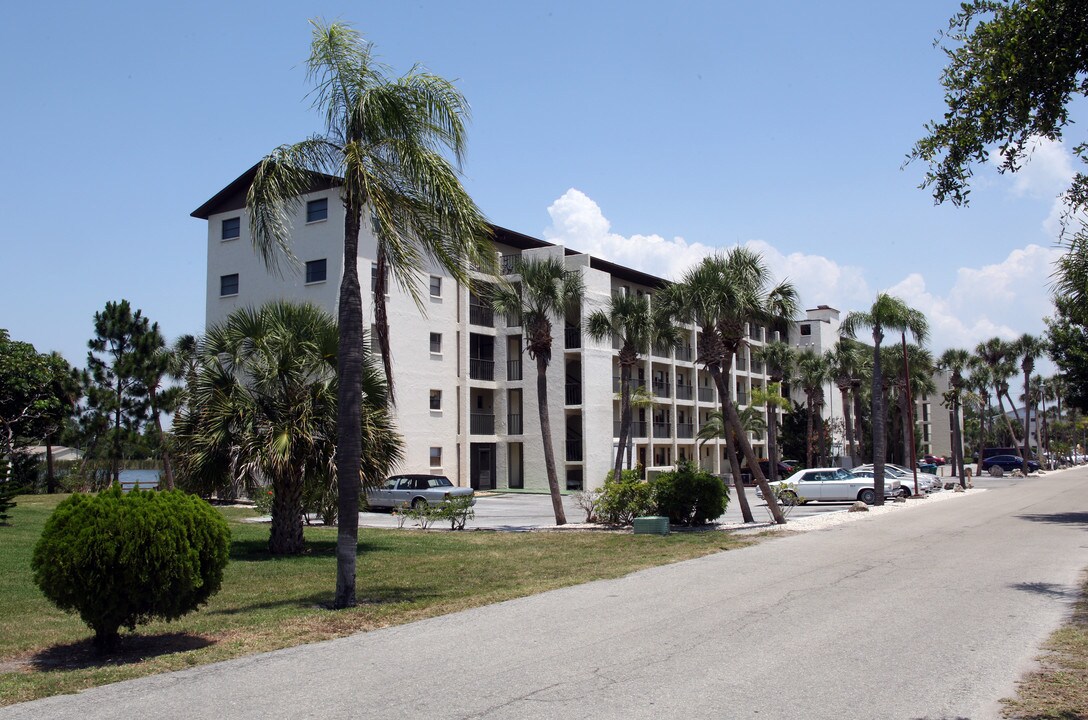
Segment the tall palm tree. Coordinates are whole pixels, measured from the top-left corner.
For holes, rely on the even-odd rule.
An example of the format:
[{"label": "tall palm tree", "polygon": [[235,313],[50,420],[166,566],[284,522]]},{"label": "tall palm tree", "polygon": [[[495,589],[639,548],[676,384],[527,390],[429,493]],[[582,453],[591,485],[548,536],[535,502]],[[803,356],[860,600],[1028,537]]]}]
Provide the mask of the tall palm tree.
[{"label": "tall palm tree", "polygon": [[778,414],[780,410],[787,410],[790,405],[788,398],[782,396],[781,389],[783,380],[792,376],[795,359],[795,352],[789,344],[781,341],[773,341],[754,351],[754,357],[764,363],[769,381],[766,391],[753,391],[753,401],[767,406],[769,481],[773,483],[778,481],[778,467],[779,457],[777,441],[778,429]]},{"label": "tall palm tree", "polygon": [[[189,487],[207,481],[234,482],[252,489],[271,481],[273,501],[269,549],[274,554],[297,554],[303,550],[302,492],[307,483],[336,476],[337,402],[336,364],[338,339],[337,325],[330,315],[313,306],[276,301],[257,309],[237,309],[222,323],[209,329],[201,344],[200,365],[186,405],[174,421],[180,462]],[[394,431],[387,410],[384,378],[375,365],[365,362],[362,388],[366,391],[360,421],[360,442],[367,450],[362,461],[367,478],[384,477],[401,458],[401,441]]]},{"label": "tall palm tree", "polygon": [[953,424],[952,432],[953,436],[953,471],[959,475],[961,486],[966,487],[966,481],[964,467],[961,410],[962,395],[967,385],[964,376],[970,361],[970,354],[966,349],[958,348],[947,348],[937,360],[937,368],[950,373],[950,396]]},{"label": "tall palm tree", "polygon": [[1013,343],[1015,353],[1019,356],[1021,368],[1024,374],[1024,392],[1025,396],[1023,430],[1024,436],[1022,456],[1023,462],[1023,472],[1026,476],[1029,471],[1028,460],[1030,456],[1031,398],[1031,375],[1034,370],[1035,360],[1047,356],[1047,344],[1045,339],[1025,333]]},{"label": "tall palm tree", "polygon": [[990,394],[992,386],[991,373],[988,365],[981,361],[976,355],[972,355],[969,360],[968,365],[971,371],[965,382],[967,387],[977,398],[977,405],[979,416],[979,434],[977,440],[977,458],[976,475],[981,469],[981,462],[985,455],[986,438],[992,427],[992,413],[990,403]]},{"label": "tall palm tree", "polygon": [[[362,453],[363,310],[358,271],[359,236],[366,213],[378,239],[382,272],[389,271],[410,292],[415,292],[416,272],[431,257],[460,281],[468,280],[470,263],[488,264],[487,227],[482,215],[460,183],[455,165],[445,156],[448,152],[459,164],[464,155],[467,105],[459,91],[449,82],[417,66],[399,78],[390,78],[388,69],[374,58],[371,45],[347,24],[312,21],[313,33],[307,68],[315,86],[315,105],[325,117],[324,131],[298,143],[278,147],[259,164],[246,201],[254,244],[269,268],[278,271],[282,257],[292,259],[288,214],[299,207],[318,176],[341,178],[340,192],[345,211],[343,272],[338,299],[339,342],[336,465],[339,479],[336,595],[333,604],[337,609],[354,605]],[[380,330],[387,381],[392,379],[387,330]],[[384,290],[375,296],[377,320],[384,322]]]},{"label": "tall palm tree", "polygon": [[869,311],[858,311],[849,313],[841,324],[840,331],[849,337],[854,337],[861,328],[871,328],[874,343],[871,411],[872,419],[874,482],[877,505],[884,503],[884,473],[886,449],[886,421],[882,389],[884,381],[880,353],[885,331],[896,332],[910,332],[917,342],[923,343],[928,333],[928,324],[924,315],[897,298],[886,293],[879,293]]},{"label": "tall palm tree", "polygon": [[[825,401],[824,385],[831,379],[829,361],[825,355],[810,350],[798,353],[795,378],[805,394],[807,415],[806,452],[806,466],[811,467],[824,464],[825,460],[823,409]],[[814,435],[818,432],[820,440],[819,459],[814,466],[813,445]],[[817,432],[815,427],[816,417],[820,418],[820,427]]]},{"label": "tall palm tree", "polygon": [[552,352],[553,320],[562,323],[570,316],[577,314],[584,292],[584,285],[579,272],[565,269],[562,260],[552,257],[537,259],[519,259],[513,268],[517,277],[512,285],[497,285],[491,293],[490,300],[496,312],[520,315],[525,330],[526,350],[537,366],[537,399],[546,470],[556,524],[563,525],[566,521],[557,475],[548,407],[547,372]]},{"label": "tall palm tree", "polygon": [[828,354],[831,376],[840,392],[842,403],[847,447],[852,464],[856,465],[858,456],[851,410],[851,392],[855,384],[859,382],[863,363],[861,344],[849,338],[841,338]]},{"label": "tall palm tree", "polygon": [[621,398],[619,440],[614,467],[614,477],[620,478],[623,455],[627,448],[631,424],[630,382],[633,368],[637,366],[640,356],[648,352],[653,345],[677,345],[682,333],[665,310],[665,305],[651,307],[646,296],[620,292],[612,297],[607,308],[594,311],[587,319],[586,328],[588,334],[596,340],[615,337],[621,342],[618,359],[620,370],[620,394]]},{"label": "tall palm tree", "polygon": [[[725,252],[708,257],[686,273],[679,284],[672,286],[674,306],[679,316],[697,323],[701,331],[699,358],[714,379],[719,391],[722,409],[755,480],[760,486],[776,523],[786,523],[759,465],[732,401],[731,380],[724,374],[729,372],[739,351],[747,345],[748,329],[751,324],[769,325],[784,319],[792,319],[797,312],[798,296],[795,287],[788,281],[773,285],[770,270],[759,254],[743,247],[734,247]],[[738,498],[744,505],[743,486],[736,477]]]},{"label": "tall palm tree", "polygon": [[[1008,381],[1016,372],[1015,360],[1016,356],[1015,345],[994,337],[977,345],[975,351],[980,363],[987,367],[1000,412],[1013,446],[1017,448],[1017,454],[1021,456],[1021,461],[1025,459],[1010,419],[1004,408],[1003,397],[1008,395],[1009,385]],[[1019,413],[1013,405],[1012,410],[1019,422]],[[980,464],[984,458],[980,455]]]}]

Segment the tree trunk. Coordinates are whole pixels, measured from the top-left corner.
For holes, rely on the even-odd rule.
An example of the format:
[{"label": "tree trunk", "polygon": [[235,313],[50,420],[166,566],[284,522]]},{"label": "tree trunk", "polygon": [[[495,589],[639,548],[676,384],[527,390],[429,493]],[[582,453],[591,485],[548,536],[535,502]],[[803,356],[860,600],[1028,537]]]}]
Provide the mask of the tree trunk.
[{"label": "tree trunk", "polygon": [[1016,435],[1010,419],[1004,410],[1002,395],[998,390],[997,397],[1000,411],[1010,438],[1012,446],[1016,448],[1017,452],[1023,463],[1024,457],[1020,447],[1021,444]]},{"label": "tree trunk", "polygon": [[844,428],[846,436],[847,449],[847,453],[851,460],[851,467],[856,465],[855,459],[856,453],[854,436],[854,432],[852,424],[852,414],[850,405],[849,390],[848,385],[840,388],[844,418]]},{"label": "tree trunk", "polygon": [[621,477],[623,462],[623,456],[627,448],[627,441],[628,435],[631,431],[630,382],[631,367],[622,362],[620,368],[621,374],[620,378],[621,390],[621,405],[620,428],[614,470],[614,479],[618,481]]},{"label": "tree trunk", "polygon": [[821,465],[827,466],[829,463],[826,444],[826,434],[827,426],[822,414],[824,406],[822,390],[817,396],[816,412],[819,419],[818,433],[819,443],[819,456]]},{"label": "tree trunk", "polygon": [[1030,456],[1030,438],[1031,434],[1030,429],[1031,408],[1030,377],[1030,371],[1025,368],[1024,383],[1024,396],[1025,408],[1023,426],[1022,424],[1024,435],[1022,457],[1022,470],[1025,477],[1029,472],[1028,460]]},{"label": "tree trunk", "polygon": [[778,472],[779,454],[777,444],[778,406],[772,402],[768,402],[767,427],[768,436],[769,480],[772,483],[777,483],[779,479]]},{"label": "tree trunk", "polygon": [[356,558],[358,549],[359,499],[361,481],[362,417],[361,409],[363,357],[362,329],[363,321],[361,292],[358,275],[358,242],[360,226],[361,208],[345,201],[346,210],[343,275],[339,293],[338,320],[339,329],[338,366],[338,388],[336,466],[338,490],[338,511],[336,591],[333,606],[336,610],[356,605]]},{"label": "tree trunk", "polygon": [[884,335],[879,328],[874,328],[873,335],[874,342],[873,387],[871,403],[874,477],[875,505],[884,505],[885,476],[886,424],[883,397],[883,377],[880,353],[880,346]]},{"label": "tree trunk", "polygon": [[953,401],[953,469],[956,470],[958,460],[958,473],[960,480],[961,487],[966,488],[966,484],[964,454],[964,450],[960,426],[961,424],[960,420],[961,412],[958,394]]},{"label": "tree trunk", "polygon": [[53,435],[51,432],[46,438],[46,452],[47,470],[46,487],[48,495],[56,492],[57,486],[54,467],[53,448]]},{"label": "tree trunk", "polygon": [[730,466],[734,487],[737,493],[737,497],[742,513],[742,519],[744,523],[755,523],[754,517],[744,490],[740,466],[735,447],[733,435],[726,423],[723,434],[726,445],[727,456]]},{"label": "tree trunk", "polygon": [[852,393],[853,397],[854,411],[855,435],[855,446],[856,454],[854,460],[855,466],[863,464],[859,462],[862,458],[864,442],[863,425],[863,405],[861,395],[855,388]]},{"label": "tree trunk", "polygon": [[273,499],[269,545],[269,551],[274,555],[296,555],[302,553],[304,546],[302,511],[302,478],[299,470],[289,471],[290,475],[273,484]]},{"label": "tree trunk", "polygon": [[813,460],[813,438],[814,430],[813,405],[812,396],[808,395],[806,400],[807,410],[806,443],[806,467],[814,467]]},{"label": "tree trunk", "polygon": [[903,460],[902,464],[906,467],[913,467],[913,459],[912,461],[913,449],[910,441],[911,431],[910,404],[906,397],[906,387],[900,398],[900,403],[901,416],[900,421],[902,425],[902,456]]},{"label": "tree trunk", "polygon": [[547,382],[546,374],[548,362],[546,357],[542,353],[538,353],[536,358],[538,407],[546,470],[555,519],[557,526],[566,524],[565,512],[563,506],[558,481],[552,441],[548,403]]},{"label": "tree trunk", "polygon": [[[390,406],[395,405],[394,384],[390,343],[390,330],[387,313],[386,296],[388,289],[387,257],[384,244],[379,240],[376,263],[376,277],[373,296],[375,315],[375,331],[377,335],[387,386],[387,401]],[[360,323],[362,322],[361,309],[360,311]]]}]

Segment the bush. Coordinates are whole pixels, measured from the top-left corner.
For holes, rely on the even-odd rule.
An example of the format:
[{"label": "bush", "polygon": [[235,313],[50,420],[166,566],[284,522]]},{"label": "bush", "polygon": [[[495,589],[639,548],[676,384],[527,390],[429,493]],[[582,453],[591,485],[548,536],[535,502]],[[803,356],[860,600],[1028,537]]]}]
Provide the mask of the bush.
[{"label": "bush", "polygon": [[117,485],[96,496],[77,494],[60,503],[46,523],[31,560],[35,582],[49,600],[63,610],[78,612],[82,620],[95,632],[94,644],[101,650],[111,649],[118,643],[120,626],[130,630],[155,618],[173,620],[193,611],[219,590],[228,558],[230,533],[225,519],[206,502],[180,491],[161,492],[136,490],[124,495]]},{"label": "bush", "polygon": [[452,530],[463,530],[468,520],[474,519],[473,498],[465,496],[448,497],[430,511],[437,521],[450,521]]},{"label": "bush", "polygon": [[686,525],[701,525],[718,518],[725,512],[728,501],[728,497],[723,482],[717,477],[699,468],[691,462],[680,462],[675,471],[662,473],[653,481],[658,512],[669,517],[671,523]]},{"label": "bush", "polygon": [[635,517],[651,514],[655,510],[654,487],[640,478],[641,468],[622,471],[620,479],[616,481],[613,471],[609,471],[596,505],[597,516],[602,522],[615,524],[630,525]]}]

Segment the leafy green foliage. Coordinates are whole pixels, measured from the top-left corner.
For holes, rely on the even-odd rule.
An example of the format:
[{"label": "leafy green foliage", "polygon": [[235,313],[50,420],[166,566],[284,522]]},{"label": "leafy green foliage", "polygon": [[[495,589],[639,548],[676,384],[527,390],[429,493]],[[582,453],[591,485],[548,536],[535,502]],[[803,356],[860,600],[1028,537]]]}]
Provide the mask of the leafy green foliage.
[{"label": "leafy green foliage", "polygon": [[0,328],[0,455],[9,456],[28,439],[39,439],[56,431],[65,416],[71,413],[71,405],[66,389],[71,370],[63,358],[56,354],[39,354],[32,344],[11,340],[7,331]]},{"label": "leafy green foliage", "polygon": [[596,504],[596,513],[599,520],[604,523],[630,525],[635,517],[652,514],[656,508],[654,485],[641,479],[641,467],[622,471],[619,480],[615,478],[612,470],[609,471]]},{"label": "leafy green foliage", "polygon": [[1054,317],[1046,319],[1048,347],[1051,358],[1061,371],[1065,381],[1065,401],[1070,405],[1084,411],[1088,411],[1088,311],[1083,310],[1072,298],[1063,298],[1059,296],[1055,301],[1057,312]]},{"label": "leafy green foliage", "polygon": [[654,494],[658,512],[669,517],[671,523],[686,525],[702,525],[721,516],[726,510],[728,498],[723,482],[717,477],[689,462],[680,462],[675,471],[662,473],[654,480]]},{"label": "leafy green foliage", "polygon": [[76,494],[61,503],[47,521],[32,557],[34,581],[50,601],[63,610],[75,611],[95,633],[95,644],[104,649],[116,644],[120,627],[132,629],[155,618],[173,620],[193,611],[219,590],[228,558],[230,531],[223,517],[204,501],[181,492],[134,491],[125,495],[118,485],[96,496]]}]

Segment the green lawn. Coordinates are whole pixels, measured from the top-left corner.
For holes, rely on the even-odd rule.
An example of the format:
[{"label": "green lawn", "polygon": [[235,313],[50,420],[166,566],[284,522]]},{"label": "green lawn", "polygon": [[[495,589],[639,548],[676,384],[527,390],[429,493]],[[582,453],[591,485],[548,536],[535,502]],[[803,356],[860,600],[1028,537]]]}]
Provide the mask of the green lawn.
[{"label": "green lawn", "polygon": [[21,496],[9,527],[0,527],[0,706],[121,680],[311,642],[402,623],[598,579],[618,577],[640,569],[740,547],[753,541],[721,532],[679,533],[664,537],[599,532],[513,533],[361,529],[358,568],[358,608],[335,612],[326,609],[335,585],[335,529],[306,528],[307,553],[301,557],[275,558],[266,553],[268,526],[242,522],[255,514],[247,509],[223,508],[232,530],[231,561],[226,570],[222,590],[201,610],[175,622],[146,625],[126,637],[120,654],[100,659],[90,651],[90,632],[77,617],[55,610],[34,586],[29,568],[31,552],[47,516],[64,496]]}]

